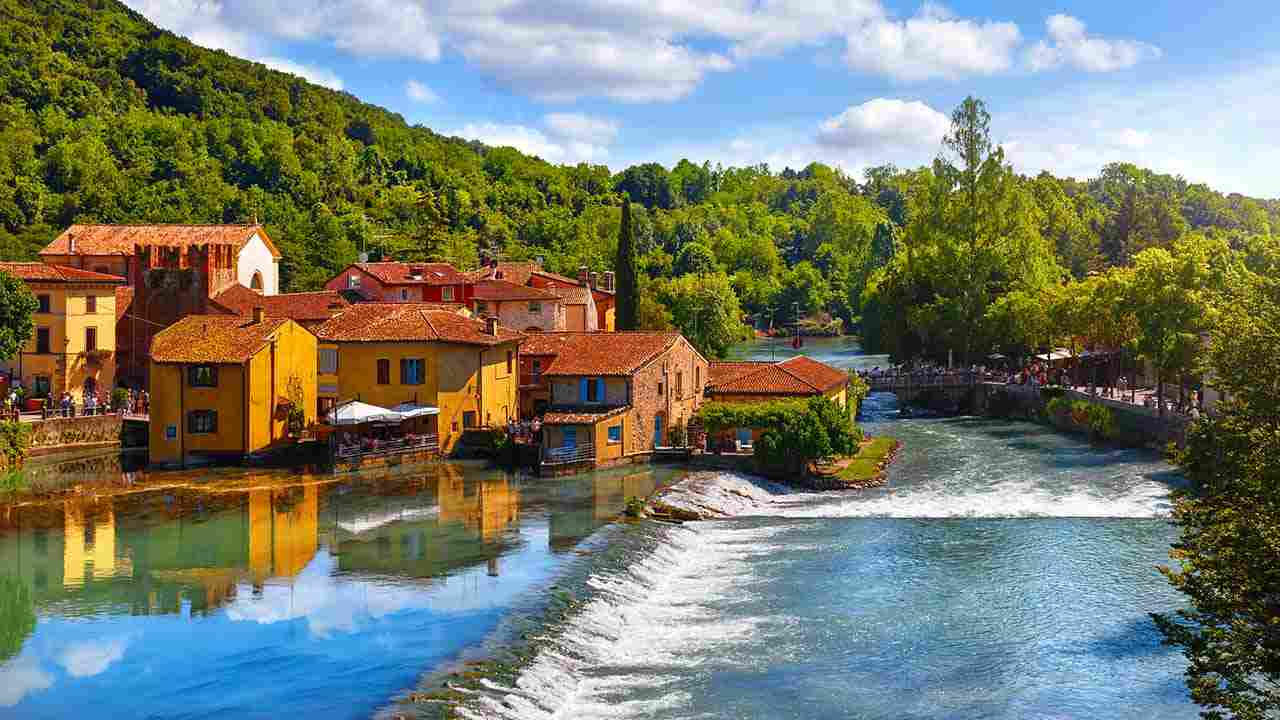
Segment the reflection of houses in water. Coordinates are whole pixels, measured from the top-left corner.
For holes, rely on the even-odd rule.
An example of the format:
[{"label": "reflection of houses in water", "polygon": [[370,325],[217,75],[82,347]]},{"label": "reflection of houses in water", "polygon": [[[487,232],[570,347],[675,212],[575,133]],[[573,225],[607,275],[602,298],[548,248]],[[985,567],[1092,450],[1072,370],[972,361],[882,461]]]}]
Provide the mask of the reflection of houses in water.
[{"label": "reflection of houses in water", "polygon": [[434,493],[407,497],[370,496],[348,504],[335,518],[335,551],[340,569],[345,572],[362,572],[422,578],[440,577],[460,568],[485,563],[491,575],[497,572],[496,558],[507,549],[503,532],[518,519],[519,498],[517,488],[505,477],[478,479],[467,479],[458,467],[446,464],[435,466]]},{"label": "reflection of houses in water", "polygon": [[627,499],[631,497],[647,498],[658,488],[658,478],[652,470],[625,472],[607,472],[566,477],[561,479],[552,500],[550,523],[550,542],[552,550],[563,551],[570,549],[600,526],[614,519],[624,511]]}]

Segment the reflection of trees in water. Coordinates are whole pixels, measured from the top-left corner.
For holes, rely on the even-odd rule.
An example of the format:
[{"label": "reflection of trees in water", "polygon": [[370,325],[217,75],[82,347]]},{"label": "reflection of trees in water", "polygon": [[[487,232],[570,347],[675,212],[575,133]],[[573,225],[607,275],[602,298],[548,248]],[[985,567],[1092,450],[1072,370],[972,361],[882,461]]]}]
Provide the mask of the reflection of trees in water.
[{"label": "reflection of trees in water", "polygon": [[35,619],[33,599],[30,591],[25,584],[14,578],[7,575],[0,575],[0,663],[16,655],[20,650],[27,637],[31,635],[35,628]]}]

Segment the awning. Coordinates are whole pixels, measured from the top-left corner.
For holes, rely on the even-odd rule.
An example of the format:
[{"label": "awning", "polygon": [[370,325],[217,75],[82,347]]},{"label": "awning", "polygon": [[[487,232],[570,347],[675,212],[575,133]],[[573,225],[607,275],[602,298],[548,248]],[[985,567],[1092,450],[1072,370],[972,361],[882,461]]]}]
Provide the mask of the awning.
[{"label": "awning", "polygon": [[423,406],[410,402],[405,402],[395,406],[392,411],[400,414],[403,419],[410,419],[423,416],[439,415],[439,407]]},{"label": "awning", "polygon": [[397,423],[401,421],[403,417],[400,413],[377,406],[353,400],[337,406],[333,409],[327,418],[328,424],[340,426],[356,425],[374,422],[384,422]]},{"label": "awning", "polygon": [[1050,361],[1064,360],[1071,358],[1072,354],[1067,349],[1056,349],[1049,353],[1034,356],[1039,360]]}]

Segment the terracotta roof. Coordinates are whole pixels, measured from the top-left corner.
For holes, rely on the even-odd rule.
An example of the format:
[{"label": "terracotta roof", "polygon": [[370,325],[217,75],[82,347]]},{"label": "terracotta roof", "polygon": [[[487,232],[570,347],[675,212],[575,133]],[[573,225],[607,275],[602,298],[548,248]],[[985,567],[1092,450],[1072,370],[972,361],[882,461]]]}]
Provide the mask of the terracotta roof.
[{"label": "terracotta roof", "polygon": [[185,247],[195,245],[233,245],[238,249],[243,248],[255,234],[259,235],[274,257],[281,258],[280,253],[261,225],[72,225],[42,251],[40,255],[70,255],[70,240],[74,236],[76,248],[75,254],[92,255],[114,255],[133,256],[136,245],[175,247]]},{"label": "terracotta roof", "polygon": [[555,301],[559,300],[559,296],[546,290],[516,284],[503,280],[480,280],[475,283],[474,292],[474,299],[481,301],[509,301],[532,300]]},{"label": "terracotta roof", "polygon": [[[469,281],[467,276],[448,263],[410,263],[389,262],[356,263],[354,266],[372,276],[382,283],[392,285],[408,284],[437,285],[465,284]],[[415,278],[410,271],[416,268],[422,268],[422,277]]]},{"label": "terracotta roof", "polygon": [[14,277],[25,281],[51,283],[98,283],[125,284],[125,278],[119,276],[88,271],[72,267],[34,262],[0,262],[0,270]]},{"label": "terracotta roof", "polygon": [[186,317],[155,335],[152,341],[151,357],[155,362],[170,363],[201,363],[238,364],[247,361],[266,345],[274,332],[289,320],[284,318],[270,319],[255,324],[251,319],[238,316],[214,315],[192,315]]},{"label": "terracotta roof", "polygon": [[494,279],[503,280],[518,285],[527,285],[532,273],[541,267],[535,262],[527,261],[523,262],[498,262],[496,269],[492,266],[485,266],[474,272],[474,276],[477,280],[486,279]]},{"label": "terracotta roof", "polygon": [[582,286],[575,286],[571,287],[549,287],[544,290],[552,293],[567,305],[587,305],[589,300],[592,298],[589,288]]},{"label": "terracotta roof", "polygon": [[541,420],[544,425],[567,425],[592,424],[624,413],[632,407],[629,405],[600,410],[599,412],[584,412],[579,409],[558,409],[554,407],[548,409]]},{"label": "terracotta roof", "polygon": [[485,321],[470,318],[439,304],[401,303],[360,303],[351,306],[315,329],[317,336],[323,340],[337,342],[444,342],[490,346],[520,340],[524,335],[500,326],[496,336],[487,334]]},{"label": "terracotta roof", "polygon": [[525,355],[554,356],[555,358],[543,374],[551,376],[627,376],[676,344],[682,338],[677,332],[618,332],[612,333],[594,332],[551,332],[530,334],[522,345],[521,353]]},{"label": "terracotta roof", "polygon": [[[296,321],[315,321],[326,320],[342,309],[351,305],[338,291],[325,291],[283,294],[266,296],[238,284],[226,290],[213,299],[214,303],[231,313],[244,316],[251,315],[254,307],[262,307],[267,316],[272,317],[290,318]],[[340,306],[333,309],[332,305]]]},{"label": "terracotta roof", "polygon": [[848,376],[846,372],[804,356],[796,356],[778,363],[744,362],[710,363],[707,394],[768,395],[819,395],[830,391],[848,382]]},{"label": "terracotta roof", "polygon": [[116,288],[115,294],[116,306],[115,304],[117,322],[123,318],[129,311],[134,294],[134,289],[129,286],[121,286]]}]

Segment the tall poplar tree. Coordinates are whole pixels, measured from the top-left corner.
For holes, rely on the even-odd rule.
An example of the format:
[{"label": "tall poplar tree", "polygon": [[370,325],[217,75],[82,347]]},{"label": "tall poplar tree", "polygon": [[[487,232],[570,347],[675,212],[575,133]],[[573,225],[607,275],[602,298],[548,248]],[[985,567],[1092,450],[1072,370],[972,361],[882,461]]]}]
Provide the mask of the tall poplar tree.
[{"label": "tall poplar tree", "polygon": [[639,300],[636,251],[631,219],[630,200],[624,197],[622,205],[622,216],[615,269],[616,277],[616,330],[635,330],[639,328]]}]

